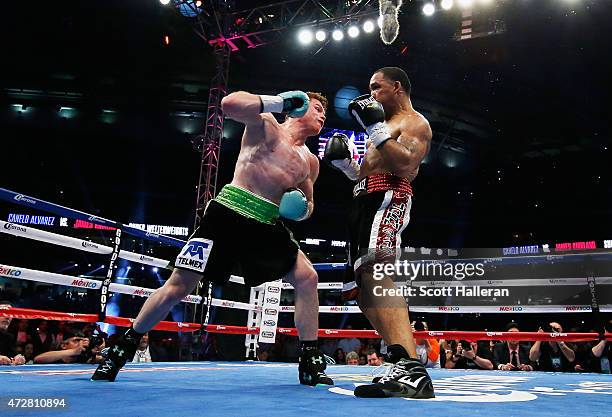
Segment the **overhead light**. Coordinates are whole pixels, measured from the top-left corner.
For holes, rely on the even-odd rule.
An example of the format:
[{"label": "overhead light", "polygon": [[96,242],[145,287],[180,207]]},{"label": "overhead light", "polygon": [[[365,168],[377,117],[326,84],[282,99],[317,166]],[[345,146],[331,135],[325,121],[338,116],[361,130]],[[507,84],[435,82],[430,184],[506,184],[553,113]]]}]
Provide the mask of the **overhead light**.
[{"label": "overhead light", "polygon": [[368,21],[364,22],[363,27],[364,32],[369,33],[373,32],[375,27],[374,22],[371,20],[366,20]]},{"label": "overhead light", "polygon": [[441,3],[441,5],[442,9],[446,10],[450,10],[453,6],[454,3],[453,0],[442,0]]},{"label": "overhead light", "polygon": [[326,39],[327,35],[327,33],[323,30],[318,30],[315,35],[316,40],[320,42],[322,42]]},{"label": "overhead light", "polygon": [[160,0],[160,3],[163,5],[168,5],[170,2],[170,0]]},{"label": "overhead light", "polygon": [[312,42],[313,38],[313,34],[311,30],[307,29],[302,29],[298,34],[298,39],[301,44],[306,45]]},{"label": "overhead light", "polygon": [[423,13],[427,16],[432,16],[435,12],[435,5],[432,3],[426,3],[423,7],[422,9]]},{"label": "overhead light", "polygon": [[474,0],[458,0],[458,3],[460,7],[465,9],[470,8],[474,5]]},{"label": "overhead light", "polygon": [[350,26],[347,31],[349,37],[354,38],[358,36],[359,34],[359,30],[357,26]]},{"label": "overhead light", "polygon": [[344,38],[344,34],[343,33],[340,29],[335,29],[332,34],[332,38],[336,41],[339,41],[343,39]]}]

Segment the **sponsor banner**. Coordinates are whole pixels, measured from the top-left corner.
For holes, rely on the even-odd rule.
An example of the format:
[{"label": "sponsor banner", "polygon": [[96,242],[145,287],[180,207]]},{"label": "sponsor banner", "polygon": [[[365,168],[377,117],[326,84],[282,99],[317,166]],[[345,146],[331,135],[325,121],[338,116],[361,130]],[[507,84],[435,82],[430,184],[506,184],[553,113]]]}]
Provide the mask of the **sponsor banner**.
[{"label": "sponsor banner", "polygon": [[[445,281],[440,280],[430,281],[406,281],[403,283],[411,287],[430,287],[434,288],[447,287],[470,287],[474,286],[487,287],[517,287],[540,286],[549,286],[553,285],[564,286],[570,285],[577,286],[587,286],[587,278],[555,278],[547,279],[543,278],[541,279],[517,279],[483,280],[475,280],[455,281],[451,280]],[[598,281],[603,278],[597,278]]]},{"label": "sponsor banner", "polygon": [[[343,286],[343,282],[330,282],[326,283],[318,283],[317,288],[320,289],[334,289],[341,290]],[[290,283],[284,282],[282,284],[282,288],[285,289],[293,289],[293,287]]]},{"label": "sponsor banner", "polygon": [[262,306],[260,328],[258,342],[265,343],[274,343],[278,325],[279,309],[280,299],[282,288],[282,284],[280,280],[264,283],[263,303]]},{"label": "sponsor banner", "polygon": [[170,261],[154,257],[121,250],[119,254],[119,257],[126,260],[152,266],[163,268],[169,268]]},{"label": "sponsor banner", "polygon": [[187,236],[189,235],[189,231],[187,227],[183,227],[162,225],[151,225],[135,223],[129,223],[128,226],[142,230],[151,233],[162,235]]},{"label": "sponsor banner", "polygon": [[[31,281],[75,287],[94,290],[99,290],[102,285],[102,281],[81,277],[77,277],[17,267],[0,264],[0,277],[21,279]],[[154,291],[153,289],[138,287],[115,283],[111,283],[109,287],[110,292],[147,297],[151,295]],[[184,302],[200,304],[202,298],[199,296],[188,296],[183,299]]]},{"label": "sponsor banner", "polygon": [[[111,254],[113,249],[109,246],[58,234],[0,220],[0,232],[60,246],[67,247],[97,254]],[[164,268],[169,268],[170,261],[153,257],[122,250],[119,253],[119,258],[147,265]]]}]

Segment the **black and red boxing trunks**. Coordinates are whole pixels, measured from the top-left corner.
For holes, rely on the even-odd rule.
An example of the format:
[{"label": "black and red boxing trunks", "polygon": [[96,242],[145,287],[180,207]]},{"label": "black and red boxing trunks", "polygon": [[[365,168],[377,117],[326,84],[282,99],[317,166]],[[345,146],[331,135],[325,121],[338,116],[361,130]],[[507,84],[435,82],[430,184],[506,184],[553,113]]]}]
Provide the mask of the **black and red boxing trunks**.
[{"label": "black and red boxing trunks", "polygon": [[354,299],[357,293],[360,274],[363,268],[371,267],[373,263],[386,262],[394,262],[397,258],[401,244],[401,233],[409,223],[413,192],[409,180],[389,173],[371,175],[358,182],[353,191],[353,200],[349,216],[349,260],[343,288],[343,295],[345,299]]}]

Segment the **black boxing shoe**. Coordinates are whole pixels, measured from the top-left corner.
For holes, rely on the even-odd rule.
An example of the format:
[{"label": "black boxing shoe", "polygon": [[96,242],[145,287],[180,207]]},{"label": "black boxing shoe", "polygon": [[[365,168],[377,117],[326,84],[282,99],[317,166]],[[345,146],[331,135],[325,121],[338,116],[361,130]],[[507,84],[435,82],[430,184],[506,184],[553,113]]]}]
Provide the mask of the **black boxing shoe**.
[{"label": "black boxing shoe", "polygon": [[354,392],[355,397],[368,398],[378,398],[401,397],[419,399],[435,398],[432,381],[425,368],[418,360],[409,358],[409,356],[401,345],[392,345],[388,347],[390,361],[394,364],[388,368],[386,374],[374,383],[357,387]]},{"label": "black boxing shoe", "polygon": [[307,350],[303,350],[299,361],[298,371],[300,383],[304,385],[315,386],[319,384],[324,385],[334,385],[333,380],[325,374],[326,364],[326,357],[317,349],[309,349]]},{"label": "black boxing shoe", "polygon": [[114,382],[121,368],[125,365],[127,361],[134,357],[142,335],[137,333],[131,328],[124,335],[119,338],[116,345],[109,349],[106,357],[93,374],[90,380],[93,381],[103,381]]}]

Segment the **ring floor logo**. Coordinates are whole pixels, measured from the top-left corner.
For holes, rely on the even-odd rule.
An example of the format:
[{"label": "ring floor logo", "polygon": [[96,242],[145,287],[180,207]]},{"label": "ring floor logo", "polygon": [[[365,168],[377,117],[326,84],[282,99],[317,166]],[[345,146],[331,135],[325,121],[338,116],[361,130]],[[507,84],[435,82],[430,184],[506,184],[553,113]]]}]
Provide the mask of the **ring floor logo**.
[{"label": "ring floor logo", "polygon": [[[545,381],[539,381],[537,377],[525,376],[485,375],[463,375],[442,378],[433,380],[436,397],[426,401],[440,401],[480,403],[521,402],[532,401],[548,397],[560,397],[573,394],[580,395],[589,394],[612,395],[612,382],[592,381],[579,381],[575,383],[560,384],[559,382],[551,383],[552,379]],[[330,375],[337,381],[348,380],[353,382],[355,386],[370,382],[372,375],[340,374],[342,375]],[[328,389],[331,393],[353,397],[353,390],[336,386]]]}]

